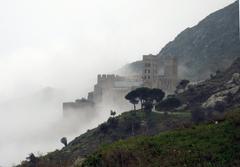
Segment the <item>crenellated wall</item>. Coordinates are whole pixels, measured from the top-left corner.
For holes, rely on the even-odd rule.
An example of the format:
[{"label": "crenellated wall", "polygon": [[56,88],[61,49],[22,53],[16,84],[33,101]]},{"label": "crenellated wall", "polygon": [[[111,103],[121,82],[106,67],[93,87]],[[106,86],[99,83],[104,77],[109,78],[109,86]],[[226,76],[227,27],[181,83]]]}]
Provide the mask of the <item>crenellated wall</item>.
[{"label": "crenellated wall", "polygon": [[89,110],[94,110],[94,106],[95,106],[93,102],[87,99],[83,98],[82,99],[78,99],[74,102],[67,102],[63,103],[63,115],[65,118],[68,117],[74,116],[76,114],[82,114],[80,113],[85,112]]},{"label": "crenellated wall", "polygon": [[[117,105],[121,106],[121,108],[126,104],[130,105],[124,98],[127,93],[136,88],[144,86],[151,88],[157,88],[161,89],[167,93],[173,93],[176,87],[178,80],[178,63],[176,58],[160,59],[156,56],[152,55],[144,55],[143,60],[144,66],[142,75],[136,76],[125,76],[125,77],[113,74],[99,74],[97,77],[97,82],[94,86],[94,90],[88,93],[88,97],[86,101],[83,99],[75,102],[67,103],[63,103],[63,109],[67,114],[71,110],[75,110],[77,111],[82,108],[89,107],[91,108],[93,104],[99,104],[103,102],[104,104]],[[161,75],[158,69],[162,69],[163,73]]]}]

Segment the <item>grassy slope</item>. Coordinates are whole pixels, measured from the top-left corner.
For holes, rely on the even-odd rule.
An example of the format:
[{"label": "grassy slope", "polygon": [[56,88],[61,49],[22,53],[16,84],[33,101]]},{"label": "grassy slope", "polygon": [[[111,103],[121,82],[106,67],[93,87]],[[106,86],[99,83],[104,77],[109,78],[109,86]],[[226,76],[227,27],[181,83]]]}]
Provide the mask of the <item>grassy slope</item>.
[{"label": "grassy slope", "polygon": [[[146,116],[144,112],[138,111],[133,117],[132,112],[126,112],[116,117],[118,123],[114,126],[110,126],[108,122],[102,123],[108,128],[103,132],[100,127],[100,126],[94,129],[88,131],[82,135],[76,138],[66,147],[61,150],[57,150],[39,158],[38,163],[37,162],[38,167],[49,167],[68,166],[72,165],[75,160],[86,156],[93,153],[103,145],[110,144],[116,141],[126,139],[132,136],[132,131],[131,127],[132,123],[132,119],[141,126],[136,126],[134,131],[136,136],[143,135],[155,135],[161,132],[179,128],[183,128],[185,126],[190,124],[190,114],[185,113],[178,115],[165,115],[156,113],[152,113],[148,116],[151,121],[151,128],[146,129],[146,127],[141,125],[146,120]],[[28,163],[23,163],[22,167],[28,166]]]},{"label": "grassy slope", "polygon": [[226,167],[240,166],[240,108],[235,111],[229,113],[224,121],[218,124],[206,124],[182,130],[162,133],[159,135],[152,137],[139,137],[133,138],[123,141],[119,141],[111,145],[102,147],[99,151],[91,155],[84,161],[85,167],[93,166],[116,167],[159,167],[157,166],[166,167]]}]

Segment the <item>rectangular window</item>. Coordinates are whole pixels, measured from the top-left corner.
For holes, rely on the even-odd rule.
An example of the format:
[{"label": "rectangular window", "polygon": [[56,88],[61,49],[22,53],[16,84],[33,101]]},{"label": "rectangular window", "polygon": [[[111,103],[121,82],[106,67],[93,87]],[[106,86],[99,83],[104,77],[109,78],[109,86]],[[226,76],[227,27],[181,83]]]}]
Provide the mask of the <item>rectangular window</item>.
[{"label": "rectangular window", "polygon": [[145,67],[151,67],[151,64],[149,63],[145,63]]}]

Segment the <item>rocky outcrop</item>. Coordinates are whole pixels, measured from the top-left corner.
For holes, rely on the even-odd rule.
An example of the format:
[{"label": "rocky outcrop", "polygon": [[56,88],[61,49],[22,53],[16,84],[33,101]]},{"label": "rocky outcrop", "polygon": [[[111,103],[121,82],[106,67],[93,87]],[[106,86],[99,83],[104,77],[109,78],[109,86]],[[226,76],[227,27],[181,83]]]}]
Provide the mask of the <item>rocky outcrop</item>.
[{"label": "rocky outcrop", "polygon": [[234,63],[227,70],[223,72],[219,72],[212,76],[212,78],[202,82],[197,83],[194,85],[188,86],[187,90],[180,94],[178,94],[178,98],[181,99],[183,104],[187,104],[187,106],[191,109],[198,107],[200,107],[206,109],[215,109],[217,105],[221,104],[222,107],[229,107],[238,105],[240,101],[240,58],[239,58],[234,61]]},{"label": "rocky outcrop", "polygon": [[210,96],[202,105],[202,107],[207,109],[208,108],[214,108],[218,103],[227,104],[230,97],[234,96],[239,92],[240,86],[240,74],[238,73],[234,73],[232,76],[231,80],[224,85],[224,87],[225,89]]}]

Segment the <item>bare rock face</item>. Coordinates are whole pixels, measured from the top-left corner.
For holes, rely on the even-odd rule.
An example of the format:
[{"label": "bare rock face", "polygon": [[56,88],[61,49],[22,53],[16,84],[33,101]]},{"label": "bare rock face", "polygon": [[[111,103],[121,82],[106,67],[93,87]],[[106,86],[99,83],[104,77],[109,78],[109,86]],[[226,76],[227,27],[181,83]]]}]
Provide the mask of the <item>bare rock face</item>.
[{"label": "bare rock face", "polygon": [[216,93],[209,97],[207,101],[202,104],[202,107],[205,108],[214,108],[218,102],[228,103],[227,102],[227,100],[229,96],[233,96],[237,94],[237,93],[240,89],[240,74],[238,73],[234,73],[232,76],[231,80],[227,82],[224,86],[225,89],[221,91]]},{"label": "bare rock face", "polygon": [[189,109],[193,109],[201,107],[204,109],[210,109],[209,111],[217,110],[222,107],[226,109],[230,107],[236,106],[240,106],[240,57],[238,57],[227,70],[216,73],[216,75],[207,80],[199,82],[198,82],[190,87],[189,86],[187,90],[180,94],[177,94],[178,98],[181,100],[182,104],[187,104],[188,108]]},{"label": "bare rock face", "polygon": [[234,73],[232,77],[232,82],[237,85],[240,85],[240,74],[238,73]]},{"label": "bare rock face", "polygon": [[[240,51],[239,30],[239,6],[237,1],[232,4],[222,9],[211,14],[200,22],[196,26],[189,28],[180,33],[174,40],[170,42],[162,49],[158,55],[159,57],[168,58],[166,57],[176,56],[179,61],[179,74],[180,78],[183,78],[197,81],[198,80],[204,80],[214,73],[218,70],[225,70],[239,55]],[[122,70],[126,73],[130,73],[141,74],[141,70],[143,65],[142,61],[138,61],[131,64],[126,65]]]},{"label": "bare rock face", "polygon": [[180,74],[181,77],[196,80],[206,79],[211,74],[219,70],[224,70],[239,56],[240,50],[239,31],[238,33],[239,21],[239,16],[238,3],[237,1],[232,4],[222,9],[211,14],[203,20],[197,25],[191,28],[188,28],[178,35],[173,41],[168,43],[161,51],[158,56],[166,57],[177,56],[179,62],[179,66],[184,69]]},{"label": "bare rock face", "polygon": [[208,100],[202,104],[202,107],[205,108],[214,108],[217,103],[220,102],[227,103],[227,98],[228,100],[229,95],[235,95],[238,91],[240,87],[238,86],[234,86],[236,87],[233,87],[229,89],[222,91],[212,95],[209,99],[208,97]]}]

